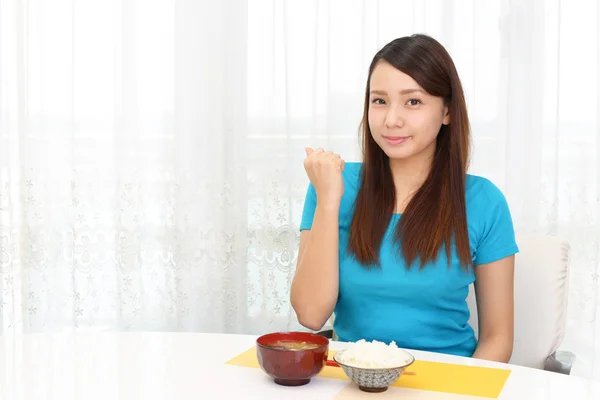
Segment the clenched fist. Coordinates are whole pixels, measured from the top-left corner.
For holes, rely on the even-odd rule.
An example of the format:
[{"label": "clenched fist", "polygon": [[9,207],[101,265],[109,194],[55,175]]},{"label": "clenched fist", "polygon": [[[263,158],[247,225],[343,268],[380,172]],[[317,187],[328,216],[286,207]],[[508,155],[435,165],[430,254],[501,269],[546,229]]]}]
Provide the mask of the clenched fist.
[{"label": "clenched fist", "polygon": [[327,152],[322,149],[305,148],[307,157],[304,161],[304,167],[309,178],[317,193],[318,202],[332,205],[339,204],[344,191],[342,172],[344,168],[344,161],[339,155],[332,152]]}]

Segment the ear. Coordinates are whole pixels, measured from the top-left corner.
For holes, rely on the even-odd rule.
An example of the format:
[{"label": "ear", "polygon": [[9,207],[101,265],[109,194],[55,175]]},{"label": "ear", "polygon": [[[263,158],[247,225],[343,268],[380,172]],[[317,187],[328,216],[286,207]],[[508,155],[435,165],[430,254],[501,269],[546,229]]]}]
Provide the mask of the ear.
[{"label": "ear", "polygon": [[451,121],[451,119],[449,111],[448,106],[444,106],[444,117],[442,123],[444,125],[449,125]]}]

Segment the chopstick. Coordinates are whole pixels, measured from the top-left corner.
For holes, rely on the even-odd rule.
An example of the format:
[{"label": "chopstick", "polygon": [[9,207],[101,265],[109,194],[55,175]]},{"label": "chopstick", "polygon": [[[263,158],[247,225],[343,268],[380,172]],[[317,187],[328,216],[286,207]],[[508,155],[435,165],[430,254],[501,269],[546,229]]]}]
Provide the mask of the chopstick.
[{"label": "chopstick", "polygon": [[[336,361],[328,359],[326,362],[327,367],[328,366],[335,367],[340,367],[340,366]],[[405,371],[401,374],[404,375],[416,375],[416,373],[412,371]]]}]

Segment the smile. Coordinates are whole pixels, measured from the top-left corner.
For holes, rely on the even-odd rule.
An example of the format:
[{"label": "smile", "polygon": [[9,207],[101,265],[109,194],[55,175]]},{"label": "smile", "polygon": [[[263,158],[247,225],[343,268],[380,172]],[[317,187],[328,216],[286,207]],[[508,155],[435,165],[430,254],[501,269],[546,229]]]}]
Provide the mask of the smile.
[{"label": "smile", "polygon": [[384,139],[390,144],[395,145],[399,145],[403,143],[411,137],[390,136],[384,136]]}]

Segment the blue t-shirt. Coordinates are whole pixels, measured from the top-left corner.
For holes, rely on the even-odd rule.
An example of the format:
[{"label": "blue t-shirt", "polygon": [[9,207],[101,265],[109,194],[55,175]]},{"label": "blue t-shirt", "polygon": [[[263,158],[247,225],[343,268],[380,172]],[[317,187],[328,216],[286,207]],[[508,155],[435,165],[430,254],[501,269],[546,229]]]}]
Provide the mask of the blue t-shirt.
[{"label": "blue t-shirt", "polygon": [[[402,348],[430,351],[471,357],[478,343],[472,328],[468,323],[470,314],[466,301],[469,285],[476,280],[472,269],[468,272],[461,266],[454,248],[452,258],[450,268],[443,248],[435,264],[430,262],[421,270],[418,264],[407,270],[403,257],[398,257],[398,245],[393,242],[394,232],[401,215],[393,215],[380,250],[380,267],[368,269],[359,264],[348,252],[349,229],[352,218],[354,203],[359,190],[361,163],[346,163],[343,176],[345,186],[339,213],[339,293],[335,311],[334,329],[340,341],[376,340],[388,343],[394,341]],[[496,261],[518,252],[511,215],[505,197],[495,185],[485,178],[467,175],[466,184],[466,203],[468,227],[472,257],[475,266]],[[317,201],[316,193],[311,183],[307,192],[300,229],[305,230],[311,228]]]}]

